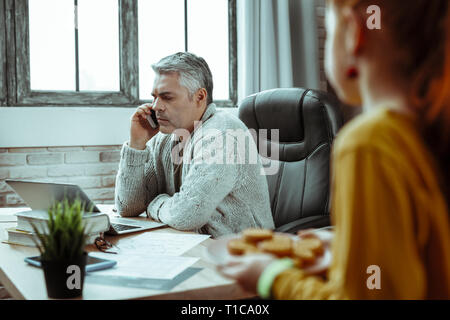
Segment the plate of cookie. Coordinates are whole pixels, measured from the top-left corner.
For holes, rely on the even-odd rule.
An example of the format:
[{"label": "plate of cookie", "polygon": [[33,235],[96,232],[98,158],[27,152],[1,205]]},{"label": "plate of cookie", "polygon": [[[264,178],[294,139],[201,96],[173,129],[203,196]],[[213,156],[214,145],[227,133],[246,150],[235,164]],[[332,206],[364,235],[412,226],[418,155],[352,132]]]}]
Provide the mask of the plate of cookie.
[{"label": "plate of cookie", "polygon": [[282,233],[273,231],[268,229],[259,229],[251,228],[245,230],[238,234],[227,235],[219,238],[206,248],[206,255],[209,261],[215,264],[225,264],[251,254],[270,254],[280,258],[283,257],[288,257],[293,259],[296,266],[311,274],[319,274],[326,271],[331,261],[331,253],[328,247],[331,241],[326,241],[333,235],[329,231],[320,229],[309,231],[307,235],[300,236],[295,234]]}]

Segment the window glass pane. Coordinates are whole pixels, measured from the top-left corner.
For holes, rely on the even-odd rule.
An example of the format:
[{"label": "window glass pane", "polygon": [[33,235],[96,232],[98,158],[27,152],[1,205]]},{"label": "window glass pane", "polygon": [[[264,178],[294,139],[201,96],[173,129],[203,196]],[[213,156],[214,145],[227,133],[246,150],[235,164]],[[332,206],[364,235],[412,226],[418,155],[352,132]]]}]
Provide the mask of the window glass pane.
[{"label": "window glass pane", "polygon": [[184,51],[184,0],[166,0],[162,1],[146,0],[139,0],[138,4],[139,20],[139,73],[140,99],[150,99],[153,86],[154,74],[151,65],[166,56],[177,52]]},{"label": "window glass pane", "polygon": [[80,91],[120,91],[119,39],[118,26],[119,21],[118,4],[118,0],[78,0],[78,25],[79,47]]},{"label": "window glass pane", "polygon": [[208,64],[212,72],[214,85],[213,96],[214,100],[229,100],[229,52],[228,9],[228,0],[188,0],[188,51],[189,51],[204,58]]},{"label": "window glass pane", "polygon": [[73,0],[29,0],[30,59],[30,81],[32,90],[75,90],[75,47],[74,24],[74,4]]}]

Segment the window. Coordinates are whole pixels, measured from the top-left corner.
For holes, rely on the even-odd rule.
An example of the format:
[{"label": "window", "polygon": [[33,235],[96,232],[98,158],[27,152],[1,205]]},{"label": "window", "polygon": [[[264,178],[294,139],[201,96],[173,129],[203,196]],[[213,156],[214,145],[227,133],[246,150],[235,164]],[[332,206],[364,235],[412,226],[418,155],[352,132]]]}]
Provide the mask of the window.
[{"label": "window", "polygon": [[151,64],[163,57],[178,51],[189,51],[204,57],[210,66],[214,79],[214,101],[221,106],[233,106],[236,101],[236,0],[163,0],[157,1],[135,0],[0,0],[0,49],[2,53],[0,57],[0,105],[59,105],[90,105],[135,106],[149,99],[154,77]]},{"label": "window", "polygon": [[51,91],[55,90],[82,91],[120,91],[119,74],[119,51],[118,2],[109,0],[29,0],[29,36],[30,58],[30,83],[31,90],[44,90]]}]

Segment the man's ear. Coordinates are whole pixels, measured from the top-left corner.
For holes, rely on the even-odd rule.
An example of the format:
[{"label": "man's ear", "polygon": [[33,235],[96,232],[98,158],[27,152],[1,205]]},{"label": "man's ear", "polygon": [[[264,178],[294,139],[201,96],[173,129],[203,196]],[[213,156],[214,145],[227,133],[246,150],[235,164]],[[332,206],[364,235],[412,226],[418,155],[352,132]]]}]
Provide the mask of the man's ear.
[{"label": "man's ear", "polygon": [[207,92],[205,88],[202,88],[198,90],[195,96],[196,102],[200,104],[203,102],[205,102],[206,104],[207,98]]},{"label": "man's ear", "polygon": [[363,49],[365,42],[366,31],[364,22],[361,16],[354,10],[350,8],[345,8],[343,13],[346,27],[345,32],[345,49],[348,54],[355,56],[357,56]]}]

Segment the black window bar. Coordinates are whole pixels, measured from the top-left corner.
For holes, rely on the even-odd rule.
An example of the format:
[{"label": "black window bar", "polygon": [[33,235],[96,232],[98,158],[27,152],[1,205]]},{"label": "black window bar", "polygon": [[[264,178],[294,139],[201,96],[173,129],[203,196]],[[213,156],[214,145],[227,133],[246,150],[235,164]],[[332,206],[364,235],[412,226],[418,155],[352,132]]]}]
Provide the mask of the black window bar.
[{"label": "black window bar", "polygon": [[76,92],[80,92],[80,88],[79,81],[80,81],[79,76],[79,49],[78,28],[78,0],[74,0],[74,22],[75,42],[75,74],[76,80],[75,78],[76,88]]},{"label": "black window bar", "polygon": [[185,38],[185,52],[188,52],[188,0],[184,0],[184,14]]}]

